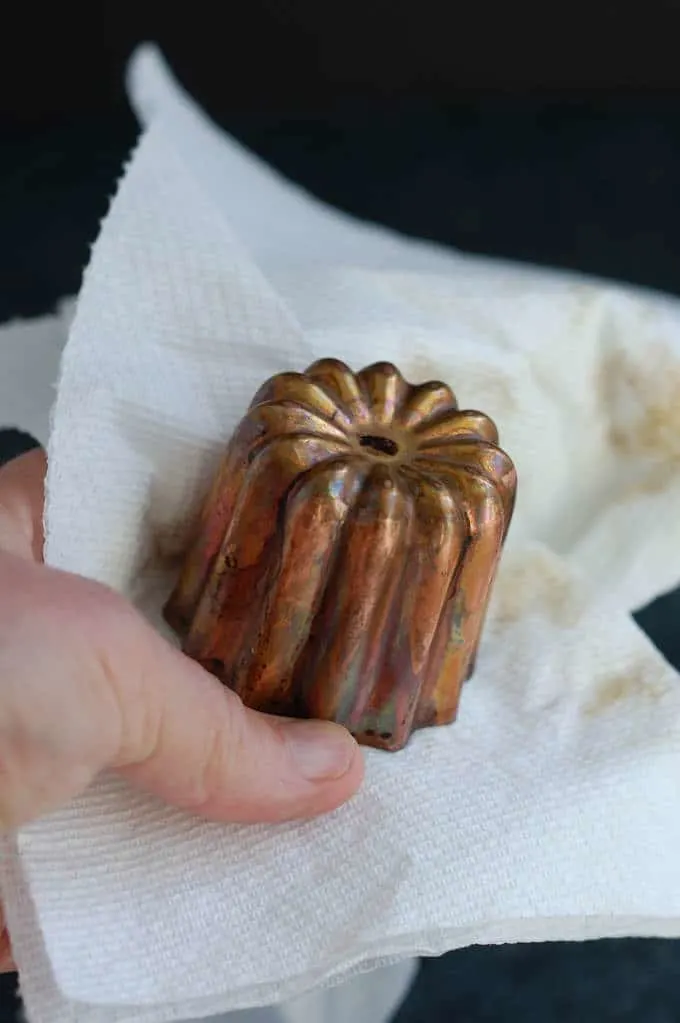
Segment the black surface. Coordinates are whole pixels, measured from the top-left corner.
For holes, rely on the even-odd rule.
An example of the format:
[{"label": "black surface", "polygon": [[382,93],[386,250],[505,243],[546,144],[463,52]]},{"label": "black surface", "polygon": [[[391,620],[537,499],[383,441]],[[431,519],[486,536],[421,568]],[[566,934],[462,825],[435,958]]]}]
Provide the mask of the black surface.
[{"label": "black surface", "polygon": [[446,100],[461,92],[476,96],[489,92],[533,92],[538,89],[562,92],[647,92],[680,86],[677,40],[680,34],[680,5],[674,0],[574,0],[561,4],[529,0],[481,0],[466,4],[435,0],[346,0],[336,4],[315,0],[250,0],[223,5],[197,0],[190,4],[160,5],[149,0],[104,0],[82,5],[69,0],[50,5],[26,1],[8,5],[0,38],[0,119],[8,123],[42,123],[64,115],[100,114],[119,99],[121,62],[136,43],[145,38],[157,39],[198,97],[221,115],[268,110],[328,110],[348,98]]},{"label": "black surface", "polygon": [[18,1023],[20,1016],[20,1006],[17,995],[16,988],[16,977],[13,975],[0,975],[0,1023]]},{"label": "black surface", "polygon": [[663,940],[609,940],[580,944],[515,945],[492,948],[471,948],[423,963],[418,980],[393,1023],[676,1023],[680,1018],[679,978],[680,950],[677,943]]},{"label": "black surface", "polygon": [[[321,196],[347,209],[412,232],[478,251],[579,269],[680,292],[680,213],[676,197],[680,184],[680,99],[640,95],[625,100],[598,96],[576,102],[499,98],[408,99],[397,105],[335,103],[323,115],[224,114],[228,128]],[[583,944],[470,949],[426,962],[397,1023],[536,1023],[626,1021],[632,1023],[667,1023],[680,1019],[680,943],[669,941],[603,941]],[[74,292],[124,157],[135,136],[134,125],[115,99],[97,117],[84,110],[61,120],[51,113],[48,125],[7,127],[0,178],[0,318],[45,312],[66,292]],[[680,669],[680,598],[677,594],[656,602],[638,617],[645,630]],[[5,434],[0,440],[6,454],[15,453],[25,440]],[[7,982],[0,989],[0,1021],[10,1017]],[[225,110],[213,96],[212,108]]]}]

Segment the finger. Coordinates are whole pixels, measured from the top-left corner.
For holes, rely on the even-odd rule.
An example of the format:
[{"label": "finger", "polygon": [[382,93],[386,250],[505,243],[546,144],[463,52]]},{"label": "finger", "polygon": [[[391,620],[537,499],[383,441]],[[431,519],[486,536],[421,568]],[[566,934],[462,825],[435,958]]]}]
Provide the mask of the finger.
[{"label": "finger", "polygon": [[309,816],[332,810],[351,796],[361,782],[364,761],[351,735],[338,726],[315,722],[286,722],[248,711],[231,692],[169,645],[121,598],[93,582],[28,563],[27,559],[39,557],[42,547],[42,483],[46,459],[39,450],[16,460],[0,470],[0,547],[10,552],[0,564],[0,679],[3,689],[0,704],[0,822],[10,827],[31,819],[80,792],[105,766],[117,766],[129,779],[175,805],[217,820],[270,821]]},{"label": "finger", "polygon": [[155,684],[145,690],[143,728],[136,734],[134,744],[122,753],[118,764],[127,777],[170,803],[211,819],[239,822],[272,821],[313,816],[336,808],[355,792],[363,777],[363,759],[353,738],[345,729],[330,723],[281,720],[246,709],[238,697],[181,654],[168,647],[155,653]]},{"label": "finger", "polygon": [[34,560],[42,560],[43,532],[44,482],[47,463],[45,453],[40,449],[35,449],[0,467],[0,549]]},{"label": "finger", "polygon": [[354,741],[344,729],[330,724],[286,722],[245,710],[236,696],[171,646],[124,600],[97,583],[31,563],[14,555],[0,554],[0,686],[0,820],[5,827],[16,827],[78,794],[105,766],[119,769],[131,780],[173,804],[216,820],[271,821],[315,815],[334,808],[350,797],[362,779],[362,758]]}]

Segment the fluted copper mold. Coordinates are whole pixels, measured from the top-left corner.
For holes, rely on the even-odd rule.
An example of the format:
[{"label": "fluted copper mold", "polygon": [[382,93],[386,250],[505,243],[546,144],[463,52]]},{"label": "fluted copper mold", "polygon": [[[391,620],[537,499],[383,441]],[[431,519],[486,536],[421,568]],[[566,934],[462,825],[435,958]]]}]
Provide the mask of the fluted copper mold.
[{"label": "fluted copper mold", "polygon": [[229,443],[202,512],[196,534],[165,615],[182,640],[183,650],[240,695],[247,706],[275,714],[326,719],[344,724],[362,743],[393,751],[402,748],[415,728],[451,722],[456,716],[461,686],[473,669],[490,590],[513,508],[517,476],[510,458],[499,448],[494,422],[478,411],[459,411],[451,389],[439,381],[411,386],[393,365],[381,362],[355,374],[338,360],[323,359],[302,373],[283,373],[264,383]]}]

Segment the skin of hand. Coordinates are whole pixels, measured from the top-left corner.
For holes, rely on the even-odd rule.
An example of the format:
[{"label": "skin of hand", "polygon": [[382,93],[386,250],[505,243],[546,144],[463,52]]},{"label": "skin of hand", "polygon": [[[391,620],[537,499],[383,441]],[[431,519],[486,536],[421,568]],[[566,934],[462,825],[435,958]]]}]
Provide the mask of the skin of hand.
[{"label": "skin of hand", "polygon": [[[308,818],[333,810],[353,796],[363,777],[363,757],[352,736],[339,725],[278,719],[245,709],[239,698],[169,644],[119,595],[95,582],[47,567],[42,562],[45,455],[37,449],[0,468],[0,829],[13,830],[77,796],[103,769],[111,770],[173,806],[214,821],[249,823]],[[0,939],[0,971],[13,968],[6,931]]]}]

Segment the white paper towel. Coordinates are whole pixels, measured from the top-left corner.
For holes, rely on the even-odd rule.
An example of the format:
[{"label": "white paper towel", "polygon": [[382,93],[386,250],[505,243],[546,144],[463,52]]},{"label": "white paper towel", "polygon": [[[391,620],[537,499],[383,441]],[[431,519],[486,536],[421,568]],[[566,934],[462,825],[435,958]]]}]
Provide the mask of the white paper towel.
[{"label": "white paper towel", "polygon": [[462,405],[481,407],[495,419],[521,478],[518,505],[475,678],[465,689],[459,720],[453,727],[424,731],[398,756],[368,752],[366,785],[349,805],[319,821],[273,827],[224,827],[189,819],[107,777],[65,810],[20,832],[3,861],[2,888],[31,1019],[38,1023],[162,1022],[291,998],[319,984],[384,963],[479,942],[680,934],[680,693],[678,679],[626,613],[680,579],[680,305],[666,298],[472,259],[400,238],[336,214],[282,181],[209,124],[169,78],[155,52],[146,48],[132,63],[131,93],[146,126],[93,252],[63,362],[50,446],[46,550],[49,563],[97,578],[136,598],[156,618],[160,585],[166,585],[165,557],[177,551],[215,459],[258,384],[271,373],[333,354],[356,366],[388,357],[416,382],[436,375],[453,384]]}]

